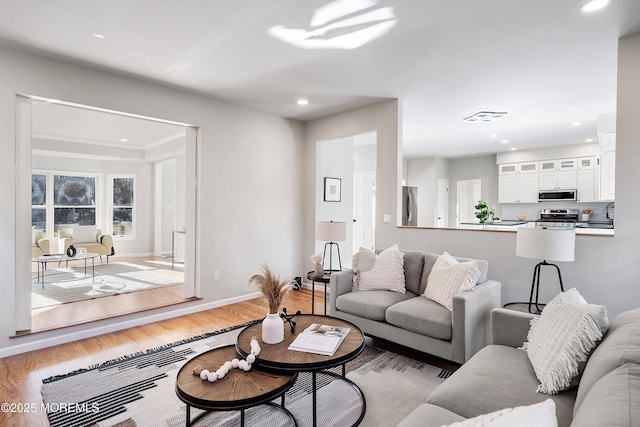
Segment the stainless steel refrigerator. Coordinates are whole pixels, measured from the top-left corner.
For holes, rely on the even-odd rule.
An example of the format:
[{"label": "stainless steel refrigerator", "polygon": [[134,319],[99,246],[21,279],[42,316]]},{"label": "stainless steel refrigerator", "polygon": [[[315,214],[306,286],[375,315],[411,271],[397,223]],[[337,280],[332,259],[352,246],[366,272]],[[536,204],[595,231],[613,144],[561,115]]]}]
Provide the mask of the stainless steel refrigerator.
[{"label": "stainless steel refrigerator", "polygon": [[417,187],[402,186],[402,226],[417,226]]}]

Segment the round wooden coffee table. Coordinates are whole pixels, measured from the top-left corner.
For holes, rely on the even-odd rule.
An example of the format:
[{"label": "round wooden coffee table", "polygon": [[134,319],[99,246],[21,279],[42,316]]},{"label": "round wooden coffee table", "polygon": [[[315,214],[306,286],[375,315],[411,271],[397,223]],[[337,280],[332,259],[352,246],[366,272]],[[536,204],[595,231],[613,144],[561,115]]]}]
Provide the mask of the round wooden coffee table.
[{"label": "round wooden coffee table", "polygon": [[[178,373],[176,381],[176,393],[179,399],[186,403],[186,426],[190,426],[208,412],[202,413],[191,421],[191,406],[208,411],[223,411],[240,410],[240,425],[245,426],[245,409],[264,404],[269,406],[264,410],[268,412],[281,411],[286,422],[288,418],[292,425],[298,426],[292,414],[284,406],[284,393],[293,386],[297,378],[297,372],[268,372],[254,367],[248,372],[233,368],[224,378],[213,383],[201,380],[199,376],[193,375],[192,371],[197,365],[203,369],[216,370],[226,362],[239,357],[233,345],[229,345],[200,354],[189,361],[182,367]],[[276,405],[270,401],[282,396],[281,405]]]},{"label": "round wooden coffee table", "polygon": [[[257,323],[246,328],[239,334],[236,343],[236,350],[242,357],[246,357],[250,352],[250,338],[254,336],[260,341],[261,351],[256,358],[255,365],[263,369],[278,372],[311,372],[312,382],[311,386],[312,394],[313,426],[317,426],[317,406],[318,374],[324,377],[332,377],[329,382],[336,380],[344,382],[348,389],[345,393],[355,393],[359,401],[361,412],[352,425],[357,426],[362,420],[366,410],[366,400],[360,388],[354,383],[345,377],[345,364],[359,355],[365,349],[364,334],[357,326],[344,320],[328,316],[301,314],[292,318],[296,323],[295,333],[290,332],[289,326],[285,327],[284,340],[277,344],[265,344],[261,341],[262,323]],[[288,347],[298,334],[313,323],[315,323],[351,329],[336,351],[332,356],[289,350]],[[342,376],[326,371],[326,369],[342,366]]]}]

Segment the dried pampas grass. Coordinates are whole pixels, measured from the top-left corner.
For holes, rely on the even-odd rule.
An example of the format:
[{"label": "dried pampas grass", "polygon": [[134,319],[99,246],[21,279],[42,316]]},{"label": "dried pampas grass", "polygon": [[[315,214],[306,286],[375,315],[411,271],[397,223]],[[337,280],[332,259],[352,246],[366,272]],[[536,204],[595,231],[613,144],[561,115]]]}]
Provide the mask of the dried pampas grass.
[{"label": "dried pampas grass", "polygon": [[280,281],[280,277],[274,274],[266,263],[261,265],[262,274],[257,274],[252,276],[249,281],[249,286],[253,283],[256,287],[263,295],[265,300],[269,307],[269,313],[272,314],[278,313],[279,306],[284,298],[292,288],[293,278],[287,278]]}]

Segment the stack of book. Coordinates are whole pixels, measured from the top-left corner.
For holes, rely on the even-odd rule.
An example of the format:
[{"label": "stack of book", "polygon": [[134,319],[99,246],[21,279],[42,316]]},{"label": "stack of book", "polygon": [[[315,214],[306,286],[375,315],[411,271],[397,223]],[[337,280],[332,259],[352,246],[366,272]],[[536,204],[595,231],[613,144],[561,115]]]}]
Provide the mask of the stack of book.
[{"label": "stack of book", "polygon": [[328,325],[316,324],[314,323],[298,335],[288,348],[290,350],[313,353],[331,356],[333,355],[350,330],[350,328],[338,327]]}]

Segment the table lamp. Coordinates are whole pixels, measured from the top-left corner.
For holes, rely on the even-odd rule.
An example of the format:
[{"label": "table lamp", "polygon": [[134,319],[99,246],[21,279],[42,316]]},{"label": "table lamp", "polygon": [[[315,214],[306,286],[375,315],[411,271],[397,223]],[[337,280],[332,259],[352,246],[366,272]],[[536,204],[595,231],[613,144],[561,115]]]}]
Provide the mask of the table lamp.
[{"label": "table lamp", "polygon": [[[540,271],[542,266],[552,266],[556,268],[558,274],[561,292],[564,292],[563,284],[559,266],[546,261],[573,261],[575,252],[575,229],[571,228],[535,227],[519,227],[517,232],[516,255],[522,257],[543,260],[535,266],[534,271],[532,284],[528,307],[529,312],[532,313],[531,309],[534,304],[538,314],[541,312],[538,302],[540,278]],[[535,288],[535,302],[532,301]]]},{"label": "table lamp", "polygon": [[[327,270],[324,266],[325,264],[327,248],[329,246],[329,267],[328,270],[330,275],[332,271],[338,271],[342,270],[339,247],[337,242],[346,241],[346,222],[322,221],[317,221],[316,226],[316,240],[325,241],[322,264],[325,271]],[[339,270],[333,270],[332,255],[334,245],[336,246],[339,265]]]}]

